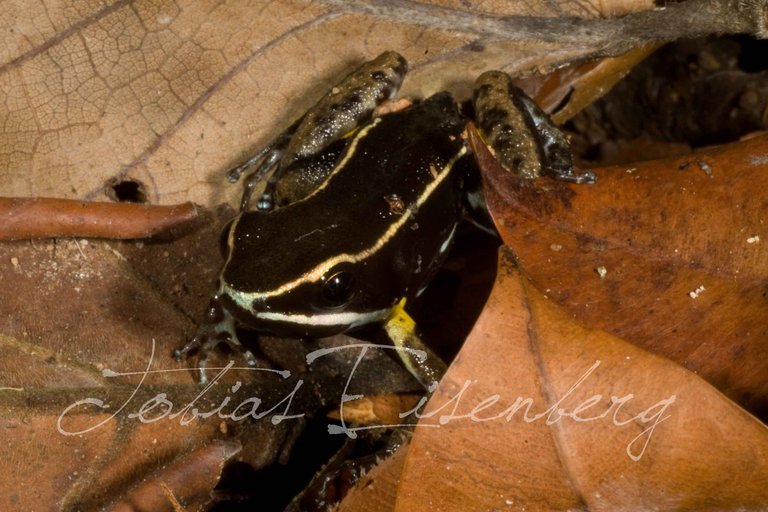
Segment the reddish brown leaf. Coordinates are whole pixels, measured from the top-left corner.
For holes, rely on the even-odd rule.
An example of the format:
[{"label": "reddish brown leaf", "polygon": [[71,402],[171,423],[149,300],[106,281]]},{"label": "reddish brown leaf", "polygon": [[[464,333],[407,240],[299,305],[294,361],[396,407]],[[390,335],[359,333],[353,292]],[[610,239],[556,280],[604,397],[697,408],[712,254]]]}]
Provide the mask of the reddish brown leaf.
[{"label": "reddish brown leaf", "polygon": [[555,124],[562,124],[584,108],[605,94],[640,62],[660,46],[657,42],[656,44],[643,45],[617,57],[609,57],[559,69],[545,76],[535,75],[515,81],[532,97],[535,98],[540,107],[551,114]]},{"label": "reddish brown leaf", "polygon": [[[175,496],[204,499],[218,475],[220,465],[203,464],[191,455],[222,439],[228,442],[244,432],[255,453],[240,456],[257,467],[271,463],[280,448],[284,427],[273,427],[268,421],[255,423],[251,428],[241,422],[224,430],[218,416],[186,423],[175,417],[145,423],[135,415],[142,405],[162,393],[178,413],[202,392],[191,371],[181,371],[193,362],[177,363],[171,358],[172,350],[182,344],[195,327],[182,305],[198,306],[215,267],[216,236],[213,229],[169,243],[144,243],[139,250],[134,243],[80,241],[8,242],[0,244],[0,303],[5,306],[0,337],[0,429],[4,434],[1,456],[17,470],[0,480],[0,510],[51,510],[55,505],[64,509],[94,510],[125,500],[143,504],[148,495],[162,503],[170,502],[155,486],[132,495],[142,483],[157,477],[167,483]],[[217,386],[194,403],[203,412],[214,408],[229,391],[229,386]],[[104,375],[105,368],[117,372],[140,372],[146,368],[154,345],[155,349],[150,373],[134,397],[140,375]],[[208,471],[207,481],[178,477],[184,485],[174,485],[175,471],[194,476],[198,470]],[[87,399],[102,400],[106,409],[77,403]],[[177,468],[171,472],[161,470],[164,466]],[[249,396],[247,381],[242,390]]]},{"label": "reddish brown leaf", "polygon": [[408,452],[408,444],[400,448],[395,454],[380,463],[362,478],[359,482],[349,493],[339,506],[337,512],[389,512],[394,510],[395,503],[401,476]]},{"label": "reddish brown leaf", "polygon": [[[137,506],[153,496],[154,503],[168,503],[167,499],[156,486],[148,484],[137,490],[131,489],[155,468],[159,471],[157,477],[169,483],[179,496],[206,496],[215,483],[220,473],[220,466],[208,464],[197,467],[201,460],[183,457],[186,452],[202,447],[218,433],[215,421],[186,427],[174,422],[160,422],[138,426],[138,420],[126,424],[114,419],[110,421],[109,414],[69,414],[64,417],[59,431],[57,426],[61,413],[69,404],[62,404],[65,395],[37,390],[37,399],[46,398],[50,412],[18,407],[3,406],[0,410],[0,426],[4,434],[3,456],[14,466],[14,473],[5,477],[0,485],[4,510],[49,510],[55,502],[63,509],[92,510],[101,508],[119,498],[124,491]],[[92,389],[89,394],[81,388],[80,395],[73,393],[71,403],[89,396],[103,398],[110,404],[109,391]],[[171,469],[159,470],[159,466],[175,460],[177,454],[179,458]],[[208,472],[206,481],[200,481],[200,471]],[[136,510],[172,510],[167,508],[140,508]],[[82,435],[65,435],[61,433],[82,431]],[[24,393],[23,397],[29,404],[31,393]],[[190,477],[195,476],[195,480],[179,477],[180,472]],[[4,391],[4,402],[8,401],[8,391]]]},{"label": "reddish brown leaf", "polygon": [[538,288],[585,323],[596,326],[679,363],[696,372],[743,405],[762,414],[768,409],[768,297],[768,252],[764,250],[768,208],[765,154],[768,150],[768,138],[761,137],[679,158],[597,169],[597,185],[575,186],[543,179],[530,186],[494,167],[493,160],[484,159],[487,198],[503,240],[516,252],[523,270]]},{"label": "reddish brown leaf", "polygon": [[240,450],[239,443],[230,443],[218,441],[213,443],[168,467],[163,469],[151,479],[141,484],[127,495],[125,501],[117,504],[109,509],[115,512],[155,512],[176,510],[180,504],[184,510],[203,510],[203,506],[210,502],[210,493],[218,482],[224,464]]},{"label": "reddish brown leaf", "polygon": [[562,510],[572,508],[595,510],[677,509],[691,510],[762,506],[768,498],[768,432],[765,427],[701,379],[668,360],[649,353],[604,332],[579,325],[519,274],[507,252],[503,250],[496,286],[477,325],[429,403],[411,444],[401,483],[396,510]]}]

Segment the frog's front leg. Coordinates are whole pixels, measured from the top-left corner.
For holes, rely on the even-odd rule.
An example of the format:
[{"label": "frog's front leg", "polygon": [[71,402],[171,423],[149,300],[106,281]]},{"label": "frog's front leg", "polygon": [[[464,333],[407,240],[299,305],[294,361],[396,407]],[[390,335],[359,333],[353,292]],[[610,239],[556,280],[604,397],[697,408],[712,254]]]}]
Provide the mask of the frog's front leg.
[{"label": "frog's front leg", "polygon": [[282,172],[298,160],[315,156],[336,141],[353,131],[370,117],[377,106],[397,92],[407,70],[407,61],[396,52],[389,51],[366,63],[348,75],[325,95],[302,117],[265,148],[226,173],[233,183],[250,168],[259,163],[254,172],[248,177],[241,202],[241,211],[246,210],[255,187],[272,168],[274,171],[258,204],[259,210],[271,210],[274,205],[274,190]]},{"label": "frog's front leg", "polygon": [[205,385],[208,381],[205,371],[208,355],[218,344],[225,343],[236,353],[240,353],[247,364],[255,367],[257,363],[255,356],[241,344],[237,336],[235,328],[235,320],[229,312],[221,303],[218,296],[214,296],[210,301],[206,317],[193,338],[183,347],[174,351],[174,356],[178,362],[190,352],[197,351],[199,355],[198,363],[199,383]]},{"label": "frog's front leg", "polygon": [[404,309],[405,302],[403,298],[393,309],[383,326],[390,340],[398,349],[398,354],[405,367],[419,382],[426,389],[431,391],[447,370],[445,363],[430,348],[426,346],[418,335],[415,322]]},{"label": "frog's front leg", "polygon": [[524,178],[532,179],[544,175],[548,175],[560,180],[578,183],[595,183],[595,174],[589,171],[574,173],[568,141],[543,110],[520,89],[513,84],[509,75],[499,71],[488,71],[479,76],[476,81],[473,101],[476,120],[487,143],[494,149],[497,160],[508,170]]}]

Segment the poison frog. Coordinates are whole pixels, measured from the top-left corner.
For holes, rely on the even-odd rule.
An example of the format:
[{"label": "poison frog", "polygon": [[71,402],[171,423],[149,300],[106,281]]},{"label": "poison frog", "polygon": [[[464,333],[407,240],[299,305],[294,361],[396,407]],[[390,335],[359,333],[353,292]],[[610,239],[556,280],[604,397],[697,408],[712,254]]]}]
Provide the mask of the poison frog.
[{"label": "poison frog", "polygon": [[[404,306],[421,293],[444,262],[467,204],[480,204],[478,191],[469,186],[477,170],[463,133],[468,120],[449,93],[443,91],[395,112],[374,116],[376,107],[396,94],[408,69],[406,59],[391,50],[366,63],[343,79],[303,116],[267,146],[227,173],[231,182],[248,173],[239,213],[222,232],[222,250],[225,260],[204,324],[186,346],[176,352],[177,358],[199,348],[200,381],[205,382],[205,354],[220,343],[226,343],[253,365],[256,358],[237,341],[236,325],[279,336],[294,337],[322,337],[347,332],[370,324],[381,323],[411,372],[426,386],[438,379],[444,368],[435,356],[420,361],[408,347],[426,351]],[[528,180],[544,175],[576,183],[594,183],[594,174],[574,172],[567,140],[535,102],[516,87],[506,73],[491,70],[477,78],[473,99],[475,123],[504,168]],[[269,175],[255,208],[250,206],[253,189]]]}]

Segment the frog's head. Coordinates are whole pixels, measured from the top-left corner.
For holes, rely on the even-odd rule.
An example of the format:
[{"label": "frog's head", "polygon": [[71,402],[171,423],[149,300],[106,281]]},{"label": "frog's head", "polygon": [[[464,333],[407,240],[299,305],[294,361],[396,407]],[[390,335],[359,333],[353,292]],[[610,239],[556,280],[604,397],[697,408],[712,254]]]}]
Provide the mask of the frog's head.
[{"label": "frog's head", "polygon": [[269,212],[249,211],[236,218],[223,234],[222,240],[226,261],[220,277],[218,297],[230,313],[243,324],[257,330],[282,336],[299,337],[307,336],[318,337],[341,333],[357,327],[383,320],[400,297],[406,284],[394,278],[381,283],[380,275],[391,275],[391,269],[383,269],[381,265],[393,265],[390,256],[379,260],[378,254],[369,254],[361,244],[351,249],[345,241],[361,237],[357,231],[365,228],[358,222],[347,222],[318,212],[309,217],[298,215],[292,205]]}]

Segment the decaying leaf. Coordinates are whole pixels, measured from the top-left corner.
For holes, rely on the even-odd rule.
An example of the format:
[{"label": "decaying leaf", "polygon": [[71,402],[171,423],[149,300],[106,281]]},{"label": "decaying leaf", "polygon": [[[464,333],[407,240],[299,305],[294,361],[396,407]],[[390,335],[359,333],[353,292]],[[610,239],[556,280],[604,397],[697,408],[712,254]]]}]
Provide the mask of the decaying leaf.
[{"label": "decaying leaf", "polygon": [[[0,303],[6,307],[0,340],[0,427],[5,432],[3,457],[23,468],[0,483],[0,493],[8,507],[29,510],[48,509],[56,502],[64,509],[86,510],[129,503],[151,510],[171,510],[171,504],[157,483],[162,481],[182,504],[211,503],[211,489],[218,481],[222,465],[215,447],[241,445],[234,459],[256,469],[273,465],[292,441],[300,422],[326,406],[321,400],[339,397],[358,351],[340,351],[340,357],[313,364],[314,373],[301,375],[305,352],[300,341],[265,340],[264,353],[275,356],[278,367],[292,370],[290,378],[267,371],[233,373],[207,389],[196,384],[192,361],[177,363],[170,356],[194,331],[191,315],[199,314],[210,286],[205,278],[214,273],[217,230],[209,229],[172,242],[130,243],[96,241],[16,242],[0,245],[0,260],[5,262]],[[361,393],[392,390],[413,391],[393,369],[398,365],[384,354],[364,361],[356,373]],[[182,475],[196,475],[208,466],[204,480]],[[281,413],[290,417],[273,425],[274,416]],[[250,411],[267,414],[262,418],[251,415]],[[212,360],[226,364],[229,357]]]},{"label": "decaying leaf", "polygon": [[767,221],[765,165],[761,157],[768,149],[768,139],[760,137],[679,158],[597,169],[598,184],[578,187],[543,180],[531,186],[507,176],[490,161],[485,164],[489,205],[504,241],[516,251],[522,269],[537,287],[588,325],[596,326],[677,362],[704,377],[729,396],[762,416],[768,406],[768,384],[764,378],[768,369],[767,293],[768,257],[758,241]]},{"label": "decaying leaf", "polygon": [[[178,296],[183,305],[187,294],[180,289],[158,290],[138,272],[142,265],[131,257],[129,249],[114,242],[64,240],[4,243],[0,248],[3,290],[0,300],[5,309],[0,346],[0,422],[4,433],[3,458],[14,462],[17,471],[2,480],[3,510],[43,510],[53,508],[87,510],[103,507],[124,499],[143,503],[148,492],[164,503],[169,503],[156,485],[139,490],[139,484],[154,476],[164,481],[177,497],[207,497],[217,481],[222,464],[214,465],[205,482],[186,478],[178,479],[161,468],[174,465],[174,471],[192,475],[196,470],[185,465],[200,463],[202,459],[188,458],[190,453],[204,453],[217,438],[229,446],[243,430],[242,423],[222,431],[222,418],[183,413],[185,405],[194,403],[201,412],[212,410],[229,388],[221,387],[196,398],[201,392],[183,366],[173,362],[169,353],[195,327],[169,297]],[[181,244],[156,243],[159,259],[166,261],[165,271],[175,259],[192,273],[200,262],[199,256],[182,258],[182,253],[200,243],[198,236]],[[249,436],[266,454],[277,454],[284,431],[250,430]],[[148,243],[143,253],[152,252]],[[141,414],[143,403],[150,407]]]},{"label": "decaying leaf", "polygon": [[497,283],[485,309],[468,340],[425,410],[410,446],[401,479],[395,510],[557,510],[678,509],[689,510],[762,507],[768,499],[768,429],[694,374],[668,360],[649,353],[607,333],[582,326],[537,289],[515,267],[508,251],[501,258]]}]

